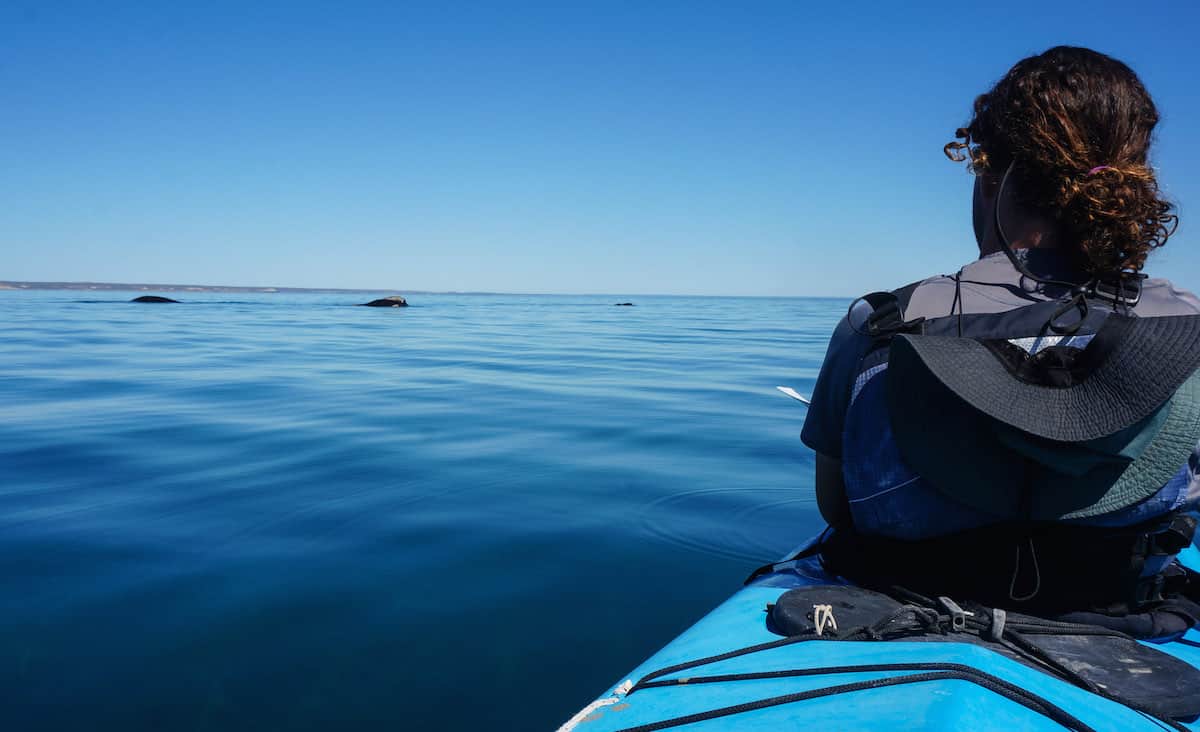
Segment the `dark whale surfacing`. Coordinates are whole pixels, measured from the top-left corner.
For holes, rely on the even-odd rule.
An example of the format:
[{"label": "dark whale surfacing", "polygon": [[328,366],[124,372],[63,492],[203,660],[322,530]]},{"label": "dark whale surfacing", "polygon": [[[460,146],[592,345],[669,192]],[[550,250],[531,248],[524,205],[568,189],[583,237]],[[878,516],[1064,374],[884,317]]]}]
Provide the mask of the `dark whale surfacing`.
[{"label": "dark whale surfacing", "polygon": [[161,296],[146,295],[134,298],[131,302],[136,303],[179,303],[180,301]]},{"label": "dark whale surfacing", "polygon": [[360,304],[360,306],[373,307],[407,307],[408,304],[404,297],[396,295],[373,300],[369,302]]}]

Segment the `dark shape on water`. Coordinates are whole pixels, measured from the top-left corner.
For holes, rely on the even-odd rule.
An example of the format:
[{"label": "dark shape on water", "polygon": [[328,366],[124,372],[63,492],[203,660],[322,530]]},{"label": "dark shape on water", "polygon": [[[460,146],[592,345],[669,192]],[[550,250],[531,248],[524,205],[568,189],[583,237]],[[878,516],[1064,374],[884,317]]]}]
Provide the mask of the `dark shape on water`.
[{"label": "dark shape on water", "polygon": [[635,305],[631,302],[624,302],[620,303],[616,303],[615,305],[618,306],[633,306]]},{"label": "dark shape on water", "polygon": [[135,298],[130,302],[139,303],[179,303],[180,301],[161,296],[146,295]]},{"label": "dark shape on water", "polygon": [[408,304],[404,297],[396,295],[373,300],[367,303],[360,304],[363,306],[372,307],[407,307]]}]

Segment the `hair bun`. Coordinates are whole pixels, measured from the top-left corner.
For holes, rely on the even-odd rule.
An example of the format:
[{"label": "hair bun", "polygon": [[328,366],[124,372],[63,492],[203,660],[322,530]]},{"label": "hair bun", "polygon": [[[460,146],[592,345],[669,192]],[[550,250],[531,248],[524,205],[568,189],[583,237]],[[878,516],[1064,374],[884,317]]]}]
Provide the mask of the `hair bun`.
[{"label": "hair bun", "polygon": [[967,126],[956,130],[956,140],[946,145],[943,152],[954,161],[966,161],[973,172],[996,172],[1016,163],[1017,191],[1023,205],[1060,223],[1069,242],[1075,246],[1090,273],[1101,275],[1124,270],[1141,270],[1150,251],[1165,244],[1179,223],[1171,204],[1162,198],[1154,172],[1147,164],[1152,133],[1159,119],[1156,107],[1136,74],[1120,61],[1090,49],[1061,46],[1018,62],[991,90],[975,99],[973,117]]}]

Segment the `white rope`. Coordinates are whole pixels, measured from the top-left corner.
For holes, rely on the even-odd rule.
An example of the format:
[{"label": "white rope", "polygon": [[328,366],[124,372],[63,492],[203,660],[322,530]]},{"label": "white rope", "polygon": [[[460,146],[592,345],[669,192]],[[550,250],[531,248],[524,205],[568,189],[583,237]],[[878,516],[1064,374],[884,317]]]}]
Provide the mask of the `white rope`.
[{"label": "white rope", "polygon": [[571,732],[574,728],[597,710],[620,702],[633,686],[632,680],[626,680],[615,689],[614,696],[598,699],[589,704],[558,728],[557,732]]},{"label": "white rope", "polygon": [[815,632],[820,637],[826,629],[836,631],[837,625],[833,612],[832,605],[828,604],[813,604]]}]

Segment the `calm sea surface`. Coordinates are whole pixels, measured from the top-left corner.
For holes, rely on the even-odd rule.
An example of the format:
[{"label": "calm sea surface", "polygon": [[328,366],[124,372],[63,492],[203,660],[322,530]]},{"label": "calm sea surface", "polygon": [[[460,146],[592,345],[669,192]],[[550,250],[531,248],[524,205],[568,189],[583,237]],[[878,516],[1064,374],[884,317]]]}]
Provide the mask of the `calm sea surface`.
[{"label": "calm sea surface", "polygon": [[182,305],[130,305],[131,292],[2,291],[0,297],[0,718],[5,729],[202,730],[432,729],[551,730],[735,589],[750,569],[783,553],[820,528],[812,491],[812,455],[798,440],[805,409],[773,390],[779,384],[810,392],[830,331],[847,303],[837,300],[650,297],[414,296],[408,309],[350,308],[365,295],[188,295]]}]

